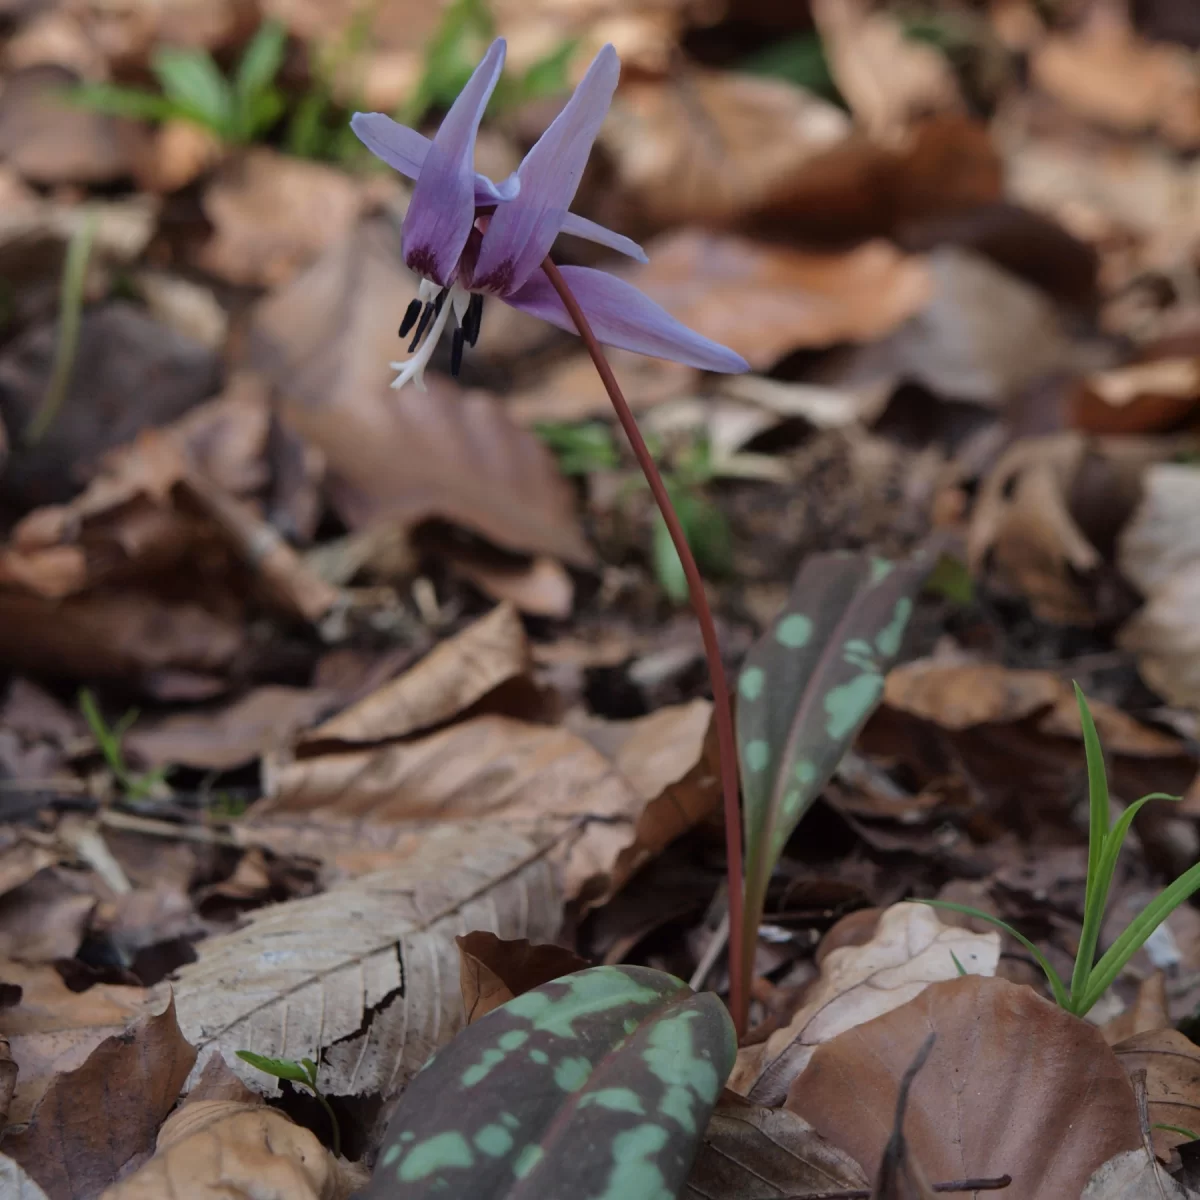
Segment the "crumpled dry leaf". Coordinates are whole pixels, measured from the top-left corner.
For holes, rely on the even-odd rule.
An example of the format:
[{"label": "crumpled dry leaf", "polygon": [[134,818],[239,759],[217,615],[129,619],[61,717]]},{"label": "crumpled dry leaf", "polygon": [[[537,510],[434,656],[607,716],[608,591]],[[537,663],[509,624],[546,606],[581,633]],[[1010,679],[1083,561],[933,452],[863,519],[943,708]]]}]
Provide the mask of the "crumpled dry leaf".
[{"label": "crumpled dry leaf", "polygon": [[369,1178],[365,1168],[334,1157],[310,1131],[293,1123],[285,1114],[262,1105],[213,1098],[186,1103],[165,1122],[158,1136],[156,1154],[133,1174],[106,1190],[100,1200],[200,1200],[215,1196],[252,1196],[257,1200],[344,1200]]},{"label": "crumpled dry leaf", "polygon": [[808,1123],[787,1109],[761,1107],[747,1102],[736,1094],[725,1090],[707,1128],[682,1197],[686,1200],[759,1200],[763,1197],[868,1187],[867,1176],[850,1157],[816,1133]]},{"label": "crumpled dry leaf", "polygon": [[1195,1200],[1199,1193],[1185,1187],[1173,1178],[1143,1150],[1139,1149],[1126,1151],[1114,1156],[1097,1169],[1088,1181],[1079,1200]]},{"label": "crumpled dry leaf", "polygon": [[1080,381],[1073,399],[1072,425],[1091,433],[1103,435],[1150,434],[1175,427],[1200,402],[1200,358],[1164,355],[1090,374]]},{"label": "crumpled dry leaf", "polygon": [[1200,548],[1195,519],[1195,506],[1200,500],[1200,470],[1191,465],[1162,463],[1148,467],[1143,476],[1143,494],[1135,513],[1118,539],[1118,562],[1123,572],[1145,595],[1146,603],[1119,632],[1118,641],[1123,648],[1137,652],[1139,669],[1145,680],[1171,703],[1200,708],[1200,642],[1195,621],[1189,617],[1200,589]]},{"label": "crumpled dry leaf", "polygon": [[869,341],[885,335],[922,309],[933,294],[933,284],[922,258],[900,254],[891,244],[875,240],[845,253],[819,254],[763,244],[732,235],[686,230],[659,238],[647,247],[650,263],[623,271],[624,276],[688,326],[740,352],[755,369],[765,369],[795,350],[849,341]]},{"label": "crumpled dry leaf", "polygon": [[787,1105],[870,1171],[876,1170],[892,1127],[898,1081],[931,1030],[938,1037],[911,1090],[904,1131],[911,1152],[930,1180],[1012,1175],[1011,1194],[1027,1200],[1056,1200],[1077,1195],[1095,1169],[1114,1154],[1140,1146],[1139,1120],[1131,1086],[1098,1030],[1038,996],[1030,987],[976,975],[930,985],[915,999],[820,1046],[789,1092]]},{"label": "crumpled dry leaf", "polygon": [[526,939],[504,940],[487,931],[480,930],[456,937],[460,963],[460,985],[467,1024],[471,1024],[516,996],[557,978],[588,967],[591,963],[564,947],[552,944],[535,944]]},{"label": "crumpled dry leaf", "polygon": [[[311,1058],[320,1065],[322,1089],[327,1095],[392,1097],[438,1047],[453,1036],[464,1020],[454,937],[464,929],[490,929],[504,937],[551,941],[561,917],[561,893],[542,845],[495,823],[436,827],[403,864],[356,879],[324,894],[257,910],[239,931],[200,942],[198,961],[185,965],[178,974],[176,1000],[181,1026],[200,1052],[193,1082],[211,1055],[220,1052],[232,1063],[239,1048],[272,1057]],[[260,1091],[275,1091],[275,1082],[237,1060],[235,1070],[248,1085]]]},{"label": "crumpled dry leaf", "polygon": [[20,1165],[6,1155],[0,1153],[0,1193],[10,1200],[50,1200],[43,1189],[36,1184]]},{"label": "crumpled dry leaf", "polygon": [[403,268],[395,226],[382,216],[366,222],[257,308],[252,336],[252,357],[283,394],[285,423],[326,456],[335,506],[352,529],[386,519],[411,524],[435,515],[462,524],[504,548],[519,552],[550,554],[580,566],[594,561],[575,516],[572,491],[558,473],[553,457],[535,436],[514,426],[498,403],[485,394],[464,393],[449,381],[428,377],[429,390],[390,391],[387,363],[397,355],[396,323],[415,293],[415,279]]},{"label": "crumpled dry leaf", "polygon": [[489,553],[489,548],[439,545],[436,552],[452,574],[467,581],[488,598],[511,604],[522,613],[564,621],[571,615],[574,598],[574,584],[570,574],[556,559],[543,555],[524,561],[500,560],[499,556]]},{"label": "crumpled dry leaf", "polygon": [[362,190],[352,177],[328,165],[282,154],[267,147],[253,147],[234,157],[227,158],[204,194],[204,211],[214,227],[214,235],[198,252],[197,265],[233,284],[272,287],[282,284],[350,232],[362,207]]},{"label": "crumpled dry leaf", "polygon": [[152,49],[162,45],[219,49],[251,34],[260,19],[257,6],[248,0],[129,0],[121,3],[90,1],[73,6],[84,21],[89,38],[103,51],[104,57],[116,66],[127,68],[145,65]]},{"label": "crumpled dry leaf", "polygon": [[967,552],[972,572],[979,572],[988,556],[1001,577],[1029,600],[1036,616],[1055,623],[1091,624],[1098,616],[1088,583],[1096,579],[1105,561],[1090,536],[1113,535],[1123,527],[1139,496],[1142,476],[1148,467],[1188,448],[1188,439],[1154,438],[1087,439],[1077,432],[1020,440],[1002,454],[982,483],[968,531]]},{"label": "crumpled dry leaf", "polygon": [[442,723],[467,708],[501,684],[525,673],[529,666],[529,645],[521,621],[513,607],[504,603],[439,644],[413,667],[309,732],[300,744],[322,742],[371,743],[404,736]]},{"label": "crumpled dry leaf", "polygon": [[339,750],[286,763],[268,759],[264,765],[264,798],[251,811],[239,831],[246,839],[331,861],[337,868],[357,873],[367,864],[382,865],[410,852],[431,831],[485,819],[554,843],[548,857],[560,868],[566,897],[590,906],[604,901],[647,860],[709,812],[718,793],[717,775],[705,753],[711,706],[698,700],[627,722],[589,723],[580,734],[561,726],[536,725],[501,715],[481,715],[417,739],[366,749]]},{"label": "crumpled dry leaf", "polygon": [[1146,1095],[1151,1125],[1151,1138],[1156,1154],[1166,1162],[1172,1148],[1193,1139],[1156,1126],[1171,1125],[1194,1131],[1200,1126],[1200,1048],[1183,1034],[1173,1028],[1160,1028],[1153,1031],[1138,1033],[1114,1045],[1112,1049],[1129,1075],[1140,1069],[1146,1070]]},{"label": "crumpled dry leaf", "polygon": [[934,47],[906,35],[897,17],[886,11],[873,10],[864,0],[814,0],[812,12],[834,80],[858,122],[872,138],[884,144],[901,144],[914,119],[938,112],[961,112],[965,108],[949,61]]},{"label": "crumpled dry leaf", "polygon": [[[177,1024],[174,1004],[168,994],[160,1012],[151,1009],[131,1025],[105,1037],[90,1050],[84,1063],[66,1070],[59,1059],[57,1069],[32,1112],[26,1127],[5,1137],[5,1151],[28,1171],[54,1200],[69,1200],[82,1195],[93,1195],[113,1181],[122,1167],[134,1156],[150,1148],[160,1122],[171,1109],[195,1059],[195,1051],[184,1039]],[[1,1013],[5,1024],[20,1022],[21,1008]],[[17,1064],[23,1065],[25,1044],[15,1037],[18,1043]]]},{"label": "crumpled dry leaf", "polygon": [[0,899],[0,958],[16,959],[26,963],[49,963],[61,958],[72,958],[78,950],[98,899],[78,872],[68,872],[56,866],[44,869]]},{"label": "crumpled dry leaf", "polygon": [[943,924],[931,907],[910,902],[894,905],[881,916],[872,940],[860,946],[847,946],[830,952],[822,962],[821,975],[788,1025],[772,1034],[768,1041],[741,1050],[727,1086],[755,1102],[778,1107],[821,1044],[854,1027],[907,1004],[931,984],[959,976],[953,955],[970,974],[993,975],[999,960],[1000,938],[995,931],[982,934]]},{"label": "crumpled dry leaf", "polygon": [[1183,47],[1142,40],[1131,27],[1120,4],[1095,4],[1083,29],[1044,38],[1031,56],[1030,69],[1035,83],[1076,114],[1127,134],[1154,131],[1180,150],[1200,147],[1200,82],[1191,57]]}]

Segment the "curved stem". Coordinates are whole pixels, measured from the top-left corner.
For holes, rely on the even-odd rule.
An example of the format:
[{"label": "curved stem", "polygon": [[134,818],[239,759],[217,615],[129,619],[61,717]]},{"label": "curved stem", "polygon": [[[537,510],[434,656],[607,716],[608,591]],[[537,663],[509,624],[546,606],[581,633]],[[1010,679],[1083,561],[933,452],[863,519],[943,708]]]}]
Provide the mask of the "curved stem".
[{"label": "curved stem", "polygon": [[555,264],[547,255],[542,267],[571,317],[605,387],[670,534],[686,577],[692,606],[700,628],[712,688],[724,806],[728,879],[730,1011],[739,1036],[745,1031],[748,1013],[742,965],[742,920],[743,898],[742,855],[738,773],[731,702],[715,626],[698,567],[666,488],[634,418],[584,312]]}]

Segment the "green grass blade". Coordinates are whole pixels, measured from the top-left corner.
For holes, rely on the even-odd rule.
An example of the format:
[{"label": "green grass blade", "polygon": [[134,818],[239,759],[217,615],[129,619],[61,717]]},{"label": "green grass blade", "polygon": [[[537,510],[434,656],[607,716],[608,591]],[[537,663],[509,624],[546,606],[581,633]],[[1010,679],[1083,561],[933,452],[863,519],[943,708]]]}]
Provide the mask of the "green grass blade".
[{"label": "green grass blade", "polygon": [[1099,999],[1113,982],[1129,960],[1173,910],[1200,888],[1200,863],[1197,863],[1160,893],[1126,928],[1096,965],[1087,988],[1076,1009],[1076,1015],[1083,1016]]},{"label": "green grass blade", "polygon": [[1070,998],[1060,977],[1043,953],[1034,943],[1009,924],[979,909],[949,901],[922,899],[913,902],[954,911],[980,919],[1004,931],[1021,943],[1034,957],[1046,976],[1057,1003],[1067,1011],[1071,1011]]},{"label": "green grass blade", "polygon": [[202,51],[162,49],[152,59],[152,69],[165,94],[184,114],[207,126],[227,140],[235,137],[233,91],[210,55]]},{"label": "green grass blade", "polygon": [[1187,1138],[1191,1141],[1195,1141],[1200,1139],[1199,1135],[1185,1127],[1162,1123],[1155,1123],[1152,1128],[1174,1133],[1178,1134]]},{"label": "green grass blade", "polygon": [[99,83],[79,85],[64,92],[65,98],[71,103],[98,112],[139,120],[164,121],[177,114],[177,108],[165,97],[139,89]]},{"label": "green grass blade", "polygon": [[1087,877],[1085,893],[1084,918],[1079,950],[1076,956],[1071,983],[1071,995],[1078,998],[1086,991],[1101,927],[1111,875],[1106,880],[1100,870],[1109,829],[1109,794],[1102,749],[1094,721],[1081,688],[1075,683],[1074,688],[1079,710],[1087,767],[1089,791],[1089,829]]}]

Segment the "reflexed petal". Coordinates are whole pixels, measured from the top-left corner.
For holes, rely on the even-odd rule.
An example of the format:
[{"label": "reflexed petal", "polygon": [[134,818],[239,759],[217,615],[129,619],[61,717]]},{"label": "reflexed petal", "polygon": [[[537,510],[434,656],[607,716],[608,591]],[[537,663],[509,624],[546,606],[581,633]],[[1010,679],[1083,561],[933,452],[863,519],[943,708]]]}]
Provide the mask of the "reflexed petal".
[{"label": "reflexed petal", "polygon": [[628,238],[597,223],[572,213],[568,213],[561,226],[560,233],[579,237],[603,245],[643,263],[649,261],[641,246]]},{"label": "reflexed petal", "polygon": [[[687,328],[636,288],[613,275],[591,268],[566,266],[560,268],[565,281],[578,300],[599,341],[607,345],[667,359],[711,371],[736,374],[750,369],[745,360],[733,351]],[[502,297],[508,304],[573,333],[578,331],[544,272],[538,271],[516,292]]]},{"label": "reflexed petal", "polygon": [[[352,130],[370,151],[398,172],[411,179],[418,178],[430,145],[430,139],[417,131],[396,122],[382,113],[354,113],[350,122]],[[498,185],[477,171],[474,176],[474,199],[477,206],[514,199],[519,192],[519,180],[515,172]]]},{"label": "reflexed petal", "polygon": [[583,173],[593,142],[607,113],[621,68],[615,49],[607,44],[598,54],[563,110],[525,157],[517,172],[522,187],[517,200],[498,206],[485,234],[474,278],[479,288],[502,295],[525,282],[545,257],[563,225]]},{"label": "reflexed petal", "polygon": [[505,40],[496,39],[453,104],[427,150],[402,227],[402,251],[406,264],[420,275],[448,285],[475,218],[475,174],[473,166],[477,130],[502,69],[505,55]]}]

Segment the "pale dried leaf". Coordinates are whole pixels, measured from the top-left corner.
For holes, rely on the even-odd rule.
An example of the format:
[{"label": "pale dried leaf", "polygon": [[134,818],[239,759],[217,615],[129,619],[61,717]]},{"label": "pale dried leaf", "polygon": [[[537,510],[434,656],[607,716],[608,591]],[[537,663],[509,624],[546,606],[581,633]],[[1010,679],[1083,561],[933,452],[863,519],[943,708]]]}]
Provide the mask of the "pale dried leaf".
[{"label": "pale dried leaf", "polygon": [[445,550],[439,547],[439,556],[452,573],[466,580],[490,599],[510,604],[522,613],[562,621],[570,617],[574,599],[574,583],[568,571],[555,559],[540,555],[525,563],[493,562],[489,556],[461,546]]},{"label": "pale dried leaf", "polygon": [[1172,1125],[1200,1133],[1200,1047],[1174,1028],[1161,1028],[1138,1033],[1112,1046],[1115,1053],[1129,1075],[1140,1069],[1146,1070],[1146,1096],[1151,1125],[1151,1137],[1156,1154],[1166,1162],[1171,1149],[1191,1139],[1181,1134],[1154,1127],[1158,1125]]},{"label": "pale dried leaf", "polygon": [[900,665],[889,672],[885,683],[884,702],[890,707],[936,723],[945,729],[962,730],[984,723],[1019,720],[1053,704],[1061,694],[1062,684],[1051,672],[1009,669],[997,664],[945,664],[935,659],[919,659]]},{"label": "pale dried leaf", "polygon": [[296,1125],[283,1113],[270,1108],[224,1100],[204,1100],[187,1103],[165,1123],[159,1135],[157,1153],[136,1172],[107,1190],[101,1200],[203,1200],[215,1196],[253,1196],[255,1200],[343,1200],[367,1181],[366,1169],[333,1157],[310,1131]]},{"label": "pale dried leaf", "polygon": [[821,975],[788,1025],[772,1034],[766,1042],[741,1050],[728,1087],[759,1103],[777,1107],[812,1058],[818,1046],[850,1029],[908,1003],[933,983],[958,978],[954,955],[970,975],[993,975],[999,960],[1000,937],[993,931],[981,934],[942,923],[933,909],[921,904],[900,903],[883,912],[871,941],[859,946],[847,946],[828,953],[821,966]]},{"label": "pale dried leaf", "polygon": [[767,1200],[771,1197],[865,1187],[869,1184],[861,1168],[846,1154],[820,1136],[806,1121],[786,1109],[768,1108],[750,1104],[726,1090],[714,1112],[697,1155],[689,1181],[682,1194],[683,1200]]},{"label": "pale dried leaf", "polygon": [[1168,586],[1175,575],[1200,560],[1200,524],[1193,519],[1200,506],[1200,469],[1191,464],[1163,462],[1149,467],[1143,474],[1141,499],[1131,519],[1118,538],[1118,563],[1123,573],[1144,595],[1151,597]]},{"label": "pale dried leaf", "polygon": [[355,233],[328,249],[312,267],[258,306],[252,334],[252,357],[284,395],[283,415],[288,426],[325,455],[336,508],[354,530],[383,519],[411,524],[436,516],[464,525],[508,550],[551,554],[577,566],[594,561],[575,516],[573,495],[545,446],[532,434],[513,425],[500,404],[485,394],[464,393],[449,381],[428,377],[428,393],[413,387],[391,392],[388,362],[398,357],[397,323],[416,291],[416,280],[403,266],[395,224],[381,217],[363,223]]},{"label": "pale dried leaf", "polygon": [[892,1129],[899,1081],[931,1031],[937,1035],[928,1059],[912,1085],[904,1126],[909,1152],[930,1181],[1011,1174],[1011,1194],[1026,1200],[1059,1200],[1077,1195],[1096,1168],[1116,1153],[1140,1146],[1141,1136],[1134,1094],[1118,1061],[1097,1029],[1038,996],[1033,989],[1001,979],[973,975],[931,985],[915,999],[820,1046],[788,1094],[787,1105],[871,1172],[877,1168]]},{"label": "pale dried leaf", "polygon": [[34,1182],[21,1166],[5,1154],[0,1154],[0,1194],[8,1200],[49,1200],[44,1190]]},{"label": "pale dried leaf", "polygon": [[1195,1200],[1200,1194],[1178,1183],[1141,1148],[1117,1154],[1097,1169],[1088,1181],[1079,1200]]},{"label": "pale dried leaf", "polygon": [[1171,1021],[1167,1004],[1166,979],[1163,970],[1158,970],[1140,983],[1133,1004],[1100,1027],[1107,1042],[1114,1046],[1136,1035],[1169,1028]]},{"label": "pale dried leaf", "polygon": [[1120,630],[1117,640],[1119,646],[1138,655],[1138,669],[1147,683],[1170,703],[1189,708],[1200,708],[1200,628],[1194,618],[1200,595],[1200,559],[1179,570],[1149,598],[1147,602]]},{"label": "pale dried leaf", "polygon": [[172,1107],[194,1061],[196,1051],[184,1039],[177,1024],[174,1005],[169,996],[161,1012],[146,1014],[130,1027],[103,1039],[79,1067],[55,1075],[34,1110],[27,1127],[5,1138],[5,1150],[45,1188],[53,1200],[93,1195],[112,1182],[128,1161],[151,1148],[160,1123]]},{"label": "pale dried leaf", "polygon": [[404,736],[441,723],[458,714],[504,682],[526,673],[529,665],[529,646],[521,621],[512,605],[503,603],[450,638],[445,639],[412,668],[308,733],[303,741],[377,742]]},{"label": "pale dried leaf", "polygon": [[[199,1050],[198,1068],[218,1051],[231,1063],[240,1048],[272,1057],[311,1058],[321,1065],[321,1087],[328,1095],[392,1095],[463,1023],[454,936],[466,929],[490,929],[501,936],[551,940],[561,917],[561,894],[546,857],[546,847],[497,825],[451,826],[433,830],[423,840],[420,851],[401,866],[362,877],[328,893],[256,911],[244,929],[199,943],[199,960],[180,969],[176,993],[181,1026]],[[273,1082],[239,1061],[234,1069],[253,1088],[273,1091]]]}]

